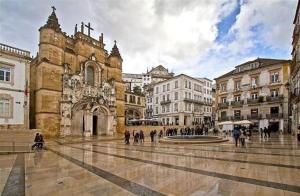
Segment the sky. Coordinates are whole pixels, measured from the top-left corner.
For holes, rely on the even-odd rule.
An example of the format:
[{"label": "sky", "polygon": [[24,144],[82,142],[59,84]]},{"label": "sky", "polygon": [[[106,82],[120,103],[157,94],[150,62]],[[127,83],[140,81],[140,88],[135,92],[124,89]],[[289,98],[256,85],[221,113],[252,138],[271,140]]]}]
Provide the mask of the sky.
[{"label": "sky", "polygon": [[298,0],[156,0],[29,0],[0,0],[0,42],[8,45],[27,50],[34,56],[38,50],[39,28],[45,24],[52,11],[51,6],[55,6],[58,19],[63,31],[70,35],[74,34],[74,24],[86,23],[90,22],[94,30],[90,35],[98,40],[99,34],[104,33],[105,48],[110,52],[115,39],[123,59],[123,72],[130,73],[141,73],[156,66],[161,64],[177,75],[183,73],[195,77],[206,77],[212,79],[232,70],[236,66],[244,62],[258,58],[266,58],[291,59],[291,46],[293,27],[293,21]]}]

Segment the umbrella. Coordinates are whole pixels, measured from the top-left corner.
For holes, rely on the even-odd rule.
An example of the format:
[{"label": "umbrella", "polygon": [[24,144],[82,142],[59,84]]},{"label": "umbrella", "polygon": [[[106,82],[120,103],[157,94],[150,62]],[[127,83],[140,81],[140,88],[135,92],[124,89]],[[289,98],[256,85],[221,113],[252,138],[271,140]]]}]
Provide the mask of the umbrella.
[{"label": "umbrella", "polygon": [[226,121],[218,123],[218,125],[232,125],[234,123],[231,121]]},{"label": "umbrella", "polygon": [[238,125],[241,125],[252,124],[252,122],[248,120],[243,120],[241,121],[237,121],[232,124]]}]

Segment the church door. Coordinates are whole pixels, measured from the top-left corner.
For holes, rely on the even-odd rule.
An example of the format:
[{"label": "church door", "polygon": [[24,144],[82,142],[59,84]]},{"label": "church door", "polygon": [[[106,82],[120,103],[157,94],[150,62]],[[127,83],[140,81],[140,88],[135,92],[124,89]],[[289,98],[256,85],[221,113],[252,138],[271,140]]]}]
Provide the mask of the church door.
[{"label": "church door", "polygon": [[98,127],[98,116],[97,115],[93,115],[93,134],[94,136],[98,135],[97,129]]}]

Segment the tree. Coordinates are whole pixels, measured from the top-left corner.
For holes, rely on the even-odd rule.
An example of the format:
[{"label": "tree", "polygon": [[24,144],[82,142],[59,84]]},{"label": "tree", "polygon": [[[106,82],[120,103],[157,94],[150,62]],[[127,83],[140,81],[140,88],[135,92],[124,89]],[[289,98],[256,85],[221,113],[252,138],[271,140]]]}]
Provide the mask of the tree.
[{"label": "tree", "polygon": [[142,90],[141,90],[140,86],[136,86],[133,88],[133,92],[138,95],[141,95],[142,94]]}]

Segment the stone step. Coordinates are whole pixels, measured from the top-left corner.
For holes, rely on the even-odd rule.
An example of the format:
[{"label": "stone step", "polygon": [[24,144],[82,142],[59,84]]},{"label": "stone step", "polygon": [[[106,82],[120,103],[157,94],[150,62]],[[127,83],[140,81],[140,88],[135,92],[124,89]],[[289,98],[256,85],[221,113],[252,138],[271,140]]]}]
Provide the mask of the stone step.
[{"label": "stone step", "polygon": [[0,132],[0,145],[3,145],[4,143],[15,142],[15,146],[16,145],[19,143],[32,143],[37,132],[40,132],[40,130],[36,129],[26,129],[22,130],[6,129],[1,129]]}]

